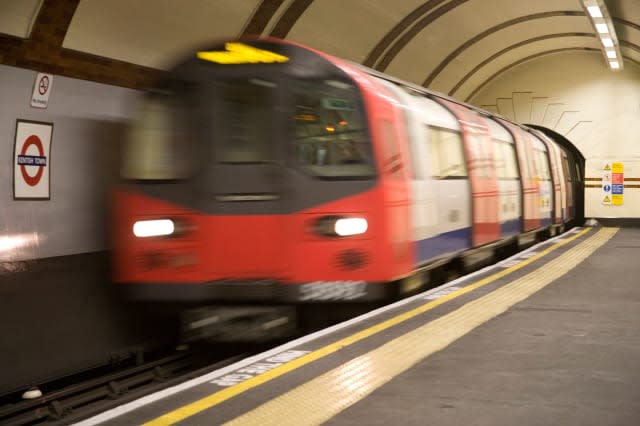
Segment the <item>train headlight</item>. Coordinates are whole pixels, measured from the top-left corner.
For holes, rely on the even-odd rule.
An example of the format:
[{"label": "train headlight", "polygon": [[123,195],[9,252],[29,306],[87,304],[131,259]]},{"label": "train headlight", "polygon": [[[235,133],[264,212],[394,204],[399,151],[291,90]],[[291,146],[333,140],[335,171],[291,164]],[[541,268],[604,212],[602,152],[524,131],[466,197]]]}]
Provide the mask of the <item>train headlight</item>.
[{"label": "train headlight", "polygon": [[147,237],[166,236],[172,235],[175,232],[176,228],[174,221],[170,219],[159,219],[155,220],[146,220],[136,221],[133,226],[133,233],[136,237],[143,238]]},{"label": "train headlight", "polygon": [[364,234],[368,228],[368,221],[364,218],[343,218],[336,220],[334,228],[336,234],[340,236],[348,236]]},{"label": "train headlight", "polygon": [[316,222],[315,231],[320,234],[326,236],[335,236],[344,237],[364,234],[368,228],[368,222],[365,218],[359,217],[326,216],[321,218]]}]

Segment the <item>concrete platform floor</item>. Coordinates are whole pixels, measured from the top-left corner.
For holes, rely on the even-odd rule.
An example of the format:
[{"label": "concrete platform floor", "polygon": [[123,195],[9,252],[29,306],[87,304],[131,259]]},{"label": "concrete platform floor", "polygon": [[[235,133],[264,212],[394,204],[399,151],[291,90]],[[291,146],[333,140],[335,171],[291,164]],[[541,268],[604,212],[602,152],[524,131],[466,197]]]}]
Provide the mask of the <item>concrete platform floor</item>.
[{"label": "concrete platform floor", "polygon": [[522,426],[545,425],[640,425],[640,228],[626,228],[617,233],[611,240],[575,269],[534,295],[461,338],[443,350],[427,358],[330,420],[327,425],[515,425]]}]

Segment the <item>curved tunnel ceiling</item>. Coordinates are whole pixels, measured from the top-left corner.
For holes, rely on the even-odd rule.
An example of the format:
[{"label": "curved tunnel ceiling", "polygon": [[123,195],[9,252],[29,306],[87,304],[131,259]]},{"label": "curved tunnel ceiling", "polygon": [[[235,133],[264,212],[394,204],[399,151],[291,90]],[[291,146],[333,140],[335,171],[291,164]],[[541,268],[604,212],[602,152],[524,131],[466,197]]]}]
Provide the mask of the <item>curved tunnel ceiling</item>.
[{"label": "curved tunnel ceiling", "polygon": [[[0,5],[4,10],[0,17],[0,62],[30,68],[131,87],[144,87],[146,76],[167,68],[183,49],[212,40],[247,34],[269,35],[293,40],[412,82],[465,100],[509,68],[535,58],[572,51],[581,51],[602,56],[599,42],[579,0],[394,0],[193,0],[182,2],[150,0],[112,0],[105,2],[86,0],[4,0]],[[640,65],[640,0],[610,0],[605,2],[612,17],[625,62]],[[43,55],[34,55],[34,49],[43,51]]]}]

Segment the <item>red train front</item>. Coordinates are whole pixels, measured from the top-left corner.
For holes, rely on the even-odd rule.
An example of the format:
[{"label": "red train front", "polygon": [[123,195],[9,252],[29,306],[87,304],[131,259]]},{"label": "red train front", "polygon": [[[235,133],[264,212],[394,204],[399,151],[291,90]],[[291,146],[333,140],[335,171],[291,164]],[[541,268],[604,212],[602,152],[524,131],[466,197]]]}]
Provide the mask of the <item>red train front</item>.
[{"label": "red train front", "polygon": [[145,301],[200,302],[277,302],[358,301],[385,299],[394,290],[385,285],[408,274],[415,264],[408,223],[407,152],[398,141],[404,139],[402,121],[382,90],[369,88],[370,80],[347,64],[311,50],[273,39],[224,43],[194,54],[170,73],[170,77],[145,97],[123,154],[122,177],[126,180],[116,193],[114,229],[114,276],[131,298]]}]

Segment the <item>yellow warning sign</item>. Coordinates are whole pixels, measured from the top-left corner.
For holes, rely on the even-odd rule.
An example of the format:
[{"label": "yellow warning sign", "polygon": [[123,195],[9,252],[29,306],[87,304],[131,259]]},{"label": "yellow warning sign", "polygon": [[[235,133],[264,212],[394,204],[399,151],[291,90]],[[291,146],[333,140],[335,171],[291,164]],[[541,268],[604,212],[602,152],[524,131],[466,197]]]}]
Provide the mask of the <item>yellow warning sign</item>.
[{"label": "yellow warning sign", "polygon": [[603,198],[602,203],[605,204],[611,204],[611,199],[609,195],[605,195]]},{"label": "yellow warning sign", "polygon": [[612,198],[611,203],[612,205],[619,206],[623,205],[623,195],[612,195],[611,198]]},{"label": "yellow warning sign", "polygon": [[624,166],[622,162],[616,162],[612,163],[612,173],[624,173]]},{"label": "yellow warning sign", "polygon": [[610,163],[609,165],[607,162],[603,168],[604,171],[610,171],[611,169]]}]

